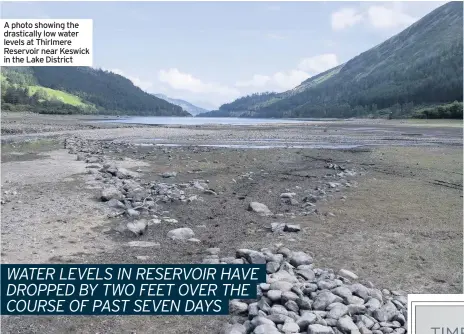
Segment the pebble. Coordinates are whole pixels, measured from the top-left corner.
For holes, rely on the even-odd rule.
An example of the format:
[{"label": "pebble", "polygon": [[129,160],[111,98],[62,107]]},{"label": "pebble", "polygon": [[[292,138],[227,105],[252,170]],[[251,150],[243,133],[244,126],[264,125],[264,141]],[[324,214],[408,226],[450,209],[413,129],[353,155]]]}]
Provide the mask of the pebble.
[{"label": "pebble", "polygon": [[357,275],[350,271],[345,269],[341,269],[338,274],[343,277],[353,280],[357,280],[359,277]]},{"label": "pebble", "polygon": [[249,205],[249,209],[247,210],[252,211],[258,213],[262,215],[272,215],[272,213],[266,205],[258,202],[251,202]]},{"label": "pebble", "polygon": [[126,244],[130,247],[159,247],[160,245],[160,244],[156,242],[144,241],[131,241]]},{"label": "pebble", "polygon": [[192,229],[188,228],[179,228],[171,230],[167,233],[167,237],[174,240],[187,240],[193,238],[195,235]]}]

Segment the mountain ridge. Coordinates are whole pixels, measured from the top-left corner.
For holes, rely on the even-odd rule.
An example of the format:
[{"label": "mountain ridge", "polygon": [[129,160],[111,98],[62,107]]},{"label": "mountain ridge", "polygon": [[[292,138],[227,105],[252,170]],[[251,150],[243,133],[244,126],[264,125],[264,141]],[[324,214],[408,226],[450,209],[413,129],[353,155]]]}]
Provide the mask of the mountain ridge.
[{"label": "mountain ridge", "polygon": [[164,94],[152,94],[155,96],[166,101],[167,101],[172,104],[180,106],[182,109],[188,112],[192,115],[195,116],[201,113],[205,113],[209,111],[209,110],[199,107],[189,102],[182,99],[173,98],[169,97]]},{"label": "mountain ridge", "polygon": [[192,116],[180,107],[146,92],[133,84],[130,80],[123,76],[109,71],[87,67],[3,67],[1,71],[2,95],[2,109],[16,111],[24,110],[42,113],[89,114],[134,115],[145,116]]},{"label": "mountain ridge", "polygon": [[433,11],[394,36],[338,66],[316,75],[304,81],[293,89],[272,96],[258,107],[250,101],[248,105],[242,104],[240,112],[227,108],[240,99],[219,107],[220,116],[264,117],[337,117],[341,118],[354,117],[402,117],[413,115],[418,107],[449,103],[455,101],[462,101],[462,49],[463,33],[462,18],[463,6],[462,2],[449,2]]}]

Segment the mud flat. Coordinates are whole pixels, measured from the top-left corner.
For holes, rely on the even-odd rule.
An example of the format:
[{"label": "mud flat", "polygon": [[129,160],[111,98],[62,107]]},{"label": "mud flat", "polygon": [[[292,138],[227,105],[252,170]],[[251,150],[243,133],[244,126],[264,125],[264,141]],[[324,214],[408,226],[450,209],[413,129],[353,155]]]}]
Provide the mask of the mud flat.
[{"label": "mud flat", "polygon": [[[95,122],[87,117],[44,116],[32,114],[2,114],[2,263],[198,263],[236,257],[238,249],[287,248],[308,253],[317,268],[332,268],[336,274],[341,268],[355,273],[361,284],[407,293],[463,293],[462,162],[462,122],[356,121],[313,124],[257,125],[242,127],[212,125],[198,126],[146,126]],[[10,317],[2,317],[2,328],[4,333],[217,333],[229,317]],[[256,212],[249,206],[253,202],[264,204],[269,212]],[[218,254],[211,254],[210,248],[219,248]]]}]

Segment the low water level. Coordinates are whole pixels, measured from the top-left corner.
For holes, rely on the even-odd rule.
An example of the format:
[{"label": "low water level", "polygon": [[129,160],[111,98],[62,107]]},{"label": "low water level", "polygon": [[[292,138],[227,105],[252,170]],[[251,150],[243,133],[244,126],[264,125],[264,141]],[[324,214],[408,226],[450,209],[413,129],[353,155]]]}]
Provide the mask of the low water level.
[{"label": "low water level", "polygon": [[247,118],[220,118],[198,117],[122,117],[120,118],[114,118],[107,120],[103,120],[100,122],[107,122],[126,123],[139,124],[162,125],[211,125],[215,124],[226,125],[250,125],[267,124],[312,123],[312,124],[319,123],[325,123],[329,121],[335,121],[330,119],[269,119]]}]

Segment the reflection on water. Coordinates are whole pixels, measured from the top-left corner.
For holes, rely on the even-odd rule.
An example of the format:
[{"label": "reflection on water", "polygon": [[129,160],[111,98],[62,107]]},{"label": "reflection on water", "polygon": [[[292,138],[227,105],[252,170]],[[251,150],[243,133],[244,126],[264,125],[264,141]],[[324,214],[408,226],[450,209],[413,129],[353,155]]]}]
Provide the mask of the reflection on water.
[{"label": "reflection on water", "polygon": [[260,149],[283,148],[310,148],[333,149],[350,149],[359,147],[362,145],[351,145],[329,144],[309,144],[303,145],[299,144],[295,145],[289,143],[286,145],[281,144],[271,145],[265,145],[243,144],[190,144],[168,143],[160,143],[156,144],[146,143],[136,144],[139,146],[145,146],[178,147],[187,147],[191,146],[198,147],[214,147],[221,148],[254,149]]},{"label": "reflection on water", "polygon": [[248,125],[271,124],[289,124],[302,123],[315,124],[331,122],[341,120],[329,119],[270,119],[248,118],[234,118],[196,117],[125,117],[123,118],[118,118],[99,121],[102,122],[139,124],[158,125],[212,125],[216,124],[221,125]]}]

